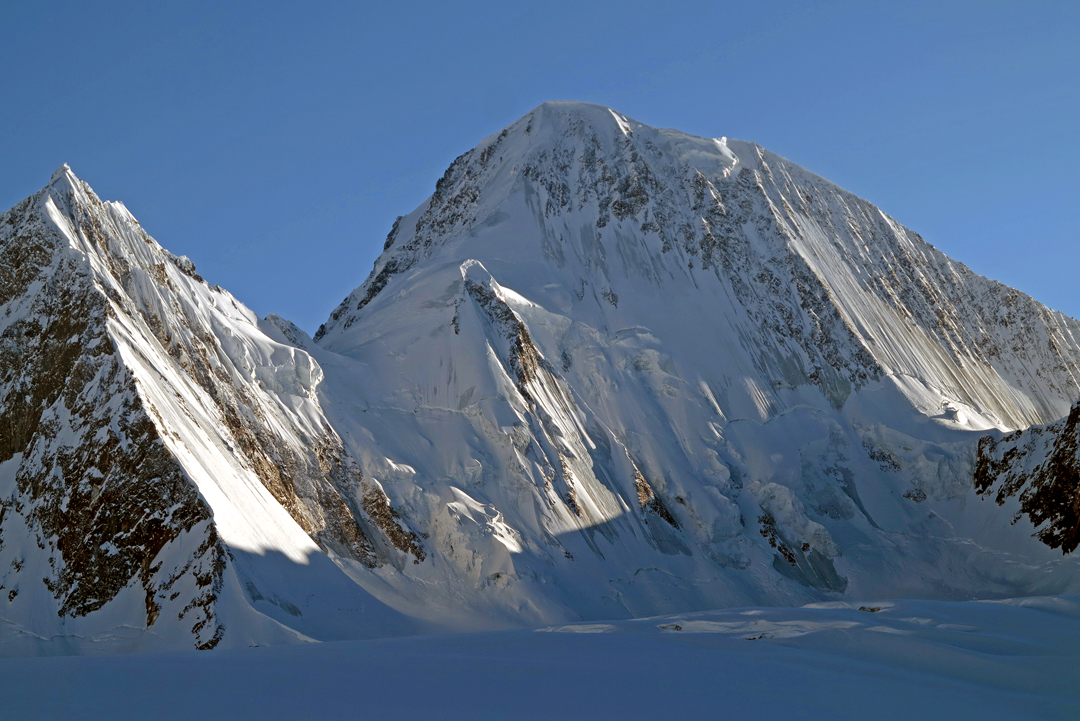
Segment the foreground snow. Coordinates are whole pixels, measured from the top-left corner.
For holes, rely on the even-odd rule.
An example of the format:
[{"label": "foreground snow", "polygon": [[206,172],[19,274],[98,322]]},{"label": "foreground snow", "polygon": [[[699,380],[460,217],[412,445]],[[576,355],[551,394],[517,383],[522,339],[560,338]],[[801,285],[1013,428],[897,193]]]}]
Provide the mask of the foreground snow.
[{"label": "foreground snow", "polygon": [[8,718],[283,718],[472,719],[633,718],[950,719],[1067,719],[1080,715],[1080,596],[1061,596],[990,602],[901,601],[821,604],[806,607],[733,609],[608,623],[573,624],[530,631],[485,632],[218,651],[116,656],[0,659],[0,690]]}]

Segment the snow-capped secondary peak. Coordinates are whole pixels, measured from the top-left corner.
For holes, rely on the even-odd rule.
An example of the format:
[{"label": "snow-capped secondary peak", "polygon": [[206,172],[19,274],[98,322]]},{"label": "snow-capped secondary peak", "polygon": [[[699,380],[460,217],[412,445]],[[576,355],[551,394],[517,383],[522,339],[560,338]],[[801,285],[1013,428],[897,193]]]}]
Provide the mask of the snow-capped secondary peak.
[{"label": "snow-capped secondary peak", "polygon": [[[53,640],[74,650],[247,645],[250,639],[293,643],[309,637],[304,631],[271,619],[302,613],[309,597],[293,595],[297,575],[324,594],[324,602],[341,607],[371,606],[373,623],[407,628],[408,622],[368,597],[322,554],[325,550],[363,568],[402,562],[397,547],[414,538],[388,512],[384,495],[363,477],[323,415],[316,392],[323,372],[307,352],[265,336],[255,315],[225,291],[205,284],[187,258],[175,256],[156,243],[120,203],[103,202],[64,165],[46,187],[0,217],[0,451],[0,585],[6,589],[0,652],[34,649]],[[363,623],[350,625],[346,633],[365,634]],[[424,555],[415,542],[408,552]]]}]

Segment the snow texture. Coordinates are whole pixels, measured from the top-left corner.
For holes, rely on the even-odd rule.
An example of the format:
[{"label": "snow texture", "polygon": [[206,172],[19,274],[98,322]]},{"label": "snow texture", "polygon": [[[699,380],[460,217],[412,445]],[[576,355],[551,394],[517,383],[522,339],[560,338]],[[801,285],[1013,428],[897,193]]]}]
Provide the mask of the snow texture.
[{"label": "snow texture", "polygon": [[433,719],[575,719],[742,718],[859,721],[864,719],[950,721],[955,719],[1064,721],[1080,715],[1080,618],[1076,596],[1021,599],[1000,603],[914,601],[833,603],[801,608],[745,608],[598,624],[576,624],[531,631],[480,632],[283,647],[224,650],[213,654],[182,653],[0,660],[0,680],[5,712],[13,718],[58,719],[322,718]]}]

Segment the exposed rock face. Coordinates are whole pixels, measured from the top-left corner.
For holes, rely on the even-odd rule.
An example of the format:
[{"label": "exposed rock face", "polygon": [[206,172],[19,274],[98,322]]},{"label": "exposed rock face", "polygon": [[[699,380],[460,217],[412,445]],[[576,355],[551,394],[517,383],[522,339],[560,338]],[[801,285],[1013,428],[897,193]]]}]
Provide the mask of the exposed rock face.
[{"label": "exposed rock face", "polygon": [[974,478],[978,494],[993,498],[999,506],[1020,504],[1013,516],[1013,524],[1025,517],[1036,530],[1035,536],[1045,544],[1066,554],[1075,551],[1080,543],[1080,401],[1065,418],[1052,424],[1016,431],[999,439],[988,435],[980,440]]}]

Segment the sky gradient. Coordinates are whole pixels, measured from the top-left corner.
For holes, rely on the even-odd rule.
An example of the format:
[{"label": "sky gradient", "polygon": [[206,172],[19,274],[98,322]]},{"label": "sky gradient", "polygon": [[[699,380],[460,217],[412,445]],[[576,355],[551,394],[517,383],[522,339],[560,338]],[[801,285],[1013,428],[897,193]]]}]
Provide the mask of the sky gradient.
[{"label": "sky gradient", "polygon": [[641,122],[705,136],[750,139],[869,200],[975,271],[1023,290],[1051,307],[1080,318],[1075,269],[1080,266],[1080,80],[1080,3],[911,2],[900,4],[852,2],[553,2],[540,3],[317,2],[309,3],[15,3],[4,11],[5,42],[0,45],[0,80],[6,93],[0,120],[0,207],[7,208],[44,185],[56,167],[65,161],[105,199],[122,201],[165,248],[190,257],[207,280],[227,288],[261,315],[277,312],[313,332],[340,300],[365,279],[395,217],[415,209],[454,158],[545,100],[580,100],[608,105]]}]

